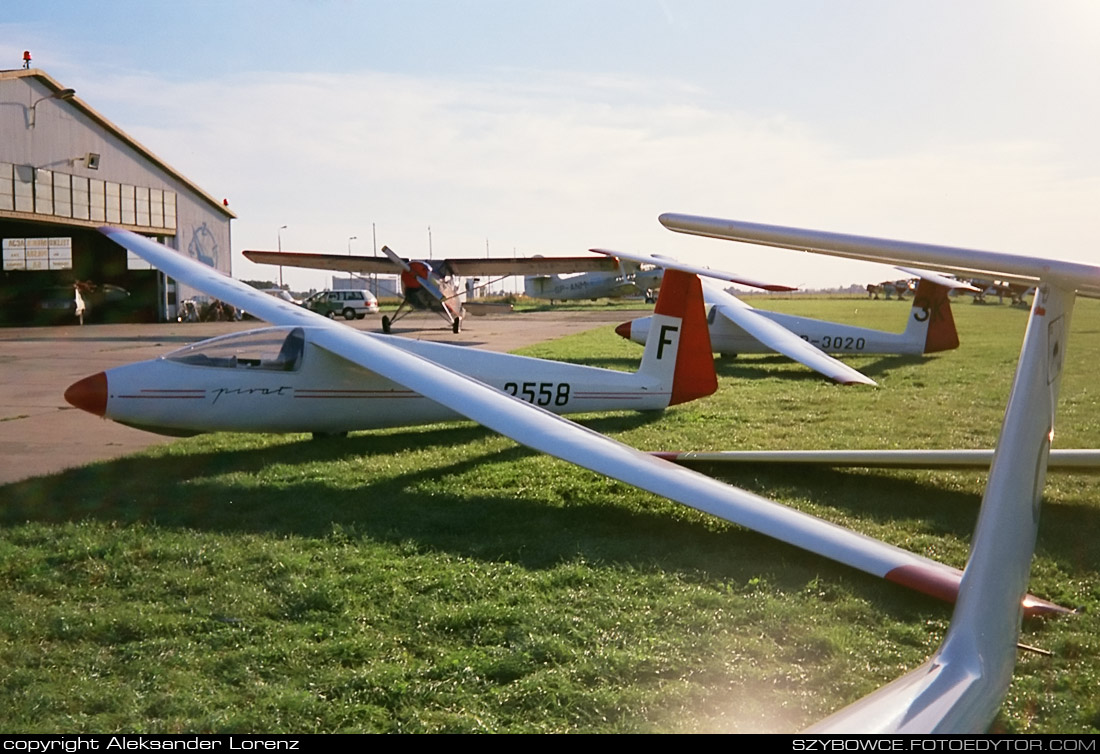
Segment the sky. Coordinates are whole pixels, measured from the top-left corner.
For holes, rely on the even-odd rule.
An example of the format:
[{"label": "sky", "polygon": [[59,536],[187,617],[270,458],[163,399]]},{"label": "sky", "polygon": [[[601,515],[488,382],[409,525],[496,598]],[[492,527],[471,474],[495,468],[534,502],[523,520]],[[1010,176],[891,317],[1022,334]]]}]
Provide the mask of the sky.
[{"label": "sky", "polygon": [[[158,2],[37,0],[7,7],[0,23],[0,68],[21,68],[23,49],[44,70],[239,215],[231,232],[236,277],[274,279],[276,271],[244,261],[241,249],[291,250],[367,254],[384,243],[408,257],[571,255],[596,247],[666,255],[783,284],[820,287],[895,278],[888,268],[669,233],[656,220],[661,212],[677,212],[1100,263],[1100,46],[1100,5],[1091,0],[1030,1],[858,0],[749,2],[706,0],[465,1],[241,0]],[[325,286],[327,274],[285,271],[285,279],[297,288]]]}]

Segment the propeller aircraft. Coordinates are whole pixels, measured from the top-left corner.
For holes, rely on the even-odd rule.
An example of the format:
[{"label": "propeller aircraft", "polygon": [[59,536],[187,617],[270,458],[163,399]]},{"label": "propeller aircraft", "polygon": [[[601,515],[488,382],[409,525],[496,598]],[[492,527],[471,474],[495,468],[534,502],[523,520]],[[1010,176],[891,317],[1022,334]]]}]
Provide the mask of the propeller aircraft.
[{"label": "propeller aircraft", "polygon": [[[102,229],[108,237],[177,280],[250,311],[276,326],[260,332],[268,342],[259,350],[211,347],[219,338],[167,358],[98,373],[71,386],[65,396],[79,408],[151,428],[202,431],[229,426],[267,432],[312,431],[318,425],[302,418],[309,412],[290,405],[295,401],[315,408],[341,396],[295,396],[311,360],[337,369],[342,382],[325,390],[377,390],[384,395],[361,398],[424,406],[407,414],[411,421],[459,414],[532,448],[921,592],[959,603],[948,642],[959,632],[956,656],[942,658],[904,686],[909,695],[924,694],[901,713],[891,685],[887,701],[872,697],[873,710],[831,721],[836,730],[965,731],[985,728],[996,711],[1011,672],[1020,615],[1066,611],[1025,593],[1036,522],[1030,514],[1045,472],[1045,458],[1064,347],[1072,288],[1082,279],[1100,285],[1100,269],[1049,266],[1027,336],[970,562],[965,573],[696,473],[617,442],[553,414],[559,394],[569,403],[579,391],[540,384],[563,375],[579,380],[581,374],[551,362],[510,357],[492,363],[490,381],[512,380],[497,388],[470,374],[487,365],[473,350],[428,344],[408,345],[397,338],[362,333],[262,293],[137,234],[119,229]],[[654,331],[661,334],[647,344],[640,373],[666,381],[637,391],[653,396],[656,407],[708,394],[715,385],[699,282],[692,276],[669,270],[655,311]],[[683,365],[701,351],[711,367],[693,375]],[[321,432],[351,425],[344,419],[323,425]],[[252,416],[226,422],[218,412]],[[992,679],[973,663],[976,658],[992,669]],[[387,412],[384,421],[393,424],[402,418]]]},{"label": "propeller aircraft", "polygon": [[244,250],[244,256],[255,263],[346,272],[362,275],[400,273],[403,298],[395,313],[382,317],[382,331],[390,334],[393,324],[412,311],[431,311],[440,315],[457,334],[460,330],[464,312],[455,276],[475,277],[482,276],[499,278],[514,275],[552,276],[563,273],[590,272],[606,276],[621,275],[618,263],[614,260],[586,257],[454,258],[435,260],[413,260],[400,257],[387,246],[382,246],[385,258],[314,253]]}]

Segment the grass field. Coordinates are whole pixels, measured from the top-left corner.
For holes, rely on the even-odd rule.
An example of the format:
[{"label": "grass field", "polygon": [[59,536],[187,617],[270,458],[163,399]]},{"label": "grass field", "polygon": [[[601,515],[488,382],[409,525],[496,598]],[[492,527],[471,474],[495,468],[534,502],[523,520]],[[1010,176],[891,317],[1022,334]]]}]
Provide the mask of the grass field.
[{"label": "grass field", "polygon": [[[469,423],[355,434],[346,440],[309,441],[303,436],[211,435],[180,441],[140,455],[0,487],[0,729],[6,732],[149,731],[364,732],[785,731],[804,726],[916,666],[936,648],[950,619],[950,607],[523,448]],[[777,356],[722,359],[718,394],[656,415],[603,415],[583,423],[643,449],[991,447],[995,442],[1023,332],[1026,311],[965,303],[955,305],[963,348],[933,357],[862,357],[847,360],[881,383],[878,389],[836,386]],[[1025,623],[1021,640],[1054,654],[1022,653],[998,727],[1015,732],[1095,732],[1099,729],[1100,477],[1052,473],[1048,479],[1032,592],[1083,611],[1080,615]],[[981,473],[788,469],[727,471],[730,482],[956,566],[963,566],[984,480]],[[1100,447],[1100,388],[1092,369],[1100,360],[1100,304],[1082,300],[1073,319],[1055,447]],[[760,298],[755,305],[900,331],[909,307],[893,302]],[[525,350],[529,354],[632,370],[642,351],[607,328]]]}]

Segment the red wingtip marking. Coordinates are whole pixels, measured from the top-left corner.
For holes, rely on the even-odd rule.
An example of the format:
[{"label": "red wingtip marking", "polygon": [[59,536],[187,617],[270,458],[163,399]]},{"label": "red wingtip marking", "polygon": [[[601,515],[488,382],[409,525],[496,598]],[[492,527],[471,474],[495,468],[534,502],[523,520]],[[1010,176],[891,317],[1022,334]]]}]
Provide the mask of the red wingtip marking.
[{"label": "red wingtip marking", "polygon": [[682,318],[682,327],[669,406],[711,395],[717,390],[717,381],[705,312],[701,283],[695,275],[669,269],[664,274],[655,313]]},{"label": "red wingtip marking", "polygon": [[615,328],[616,335],[617,334],[623,338],[629,340],[631,335],[631,322],[627,321],[619,325]]},{"label": "red wingtip marking", "polygon": [[957,599],[962,573],[958,571],[949,571],[915,565],[907,565],[892,569],[884,575],[885,579],[933,597],[953,604]]},{"label": "red wingtip marking", "polygon": [[104,371],[85,378],[71,385],[64,393],[65,400],[75,407],[99,416],[105,416],[107,404],[107,379]]},{"label": "red wingtip marking", "polygon": [[[885,579],[933,597],[954,604],[957,599],[962,573],[957,571],[947,571],[915,565],[894,568],[885,574]],[[1056,604],[1027,594],[1022,601],[1024,614],[1029,617],[1056,614],[1065,614],[1075,612]]]}]

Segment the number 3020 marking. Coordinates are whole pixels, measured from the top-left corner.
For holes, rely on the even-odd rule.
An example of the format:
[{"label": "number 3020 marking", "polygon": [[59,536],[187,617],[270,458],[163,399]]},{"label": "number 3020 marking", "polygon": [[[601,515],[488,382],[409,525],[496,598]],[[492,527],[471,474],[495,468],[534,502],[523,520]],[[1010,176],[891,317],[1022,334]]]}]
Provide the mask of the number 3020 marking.
[{"label": "number 3020 marking", "polygon": [[570,383],[528,382],[521,383],[509,382],[504,385],[504,390],[514,396],[533,404],[541,406],[547,406],[552,404],[556,406],[563,406],[568,403],[570,395]]}]

